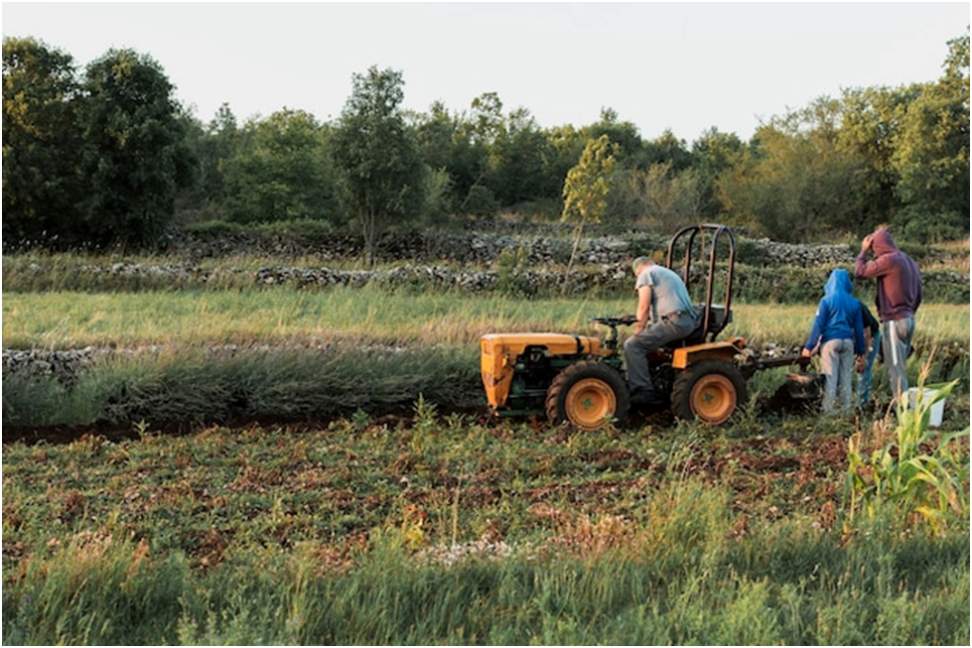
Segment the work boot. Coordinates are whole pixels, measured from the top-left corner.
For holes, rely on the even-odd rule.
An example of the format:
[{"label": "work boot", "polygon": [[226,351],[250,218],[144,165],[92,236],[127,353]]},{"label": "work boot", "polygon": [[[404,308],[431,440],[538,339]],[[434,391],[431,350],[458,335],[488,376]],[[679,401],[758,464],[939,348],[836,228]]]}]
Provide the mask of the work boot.
[{"label": "work boot", "polygon": [[660,405],[666,402],[655,390],[643,389],[639,389],[639,390],[632,392],[630,401],[632,406],[639,407],[651,407]]}]

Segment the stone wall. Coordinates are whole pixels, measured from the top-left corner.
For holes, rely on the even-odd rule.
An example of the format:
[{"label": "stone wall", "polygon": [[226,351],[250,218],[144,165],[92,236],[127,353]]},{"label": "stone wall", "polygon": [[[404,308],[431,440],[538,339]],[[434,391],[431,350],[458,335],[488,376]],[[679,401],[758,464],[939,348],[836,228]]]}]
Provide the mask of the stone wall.
[{"label": "stone wall", "polygon": [[[542,234],[514,234],[428,230],[387,233],[377,244],[377,258],[386,261],[425,261],[444,260],[466,263],[488,264],[496,261],[504,251],[521,250],[528,264],[567,263],[572,245],[570,237]],[[227,231],[223,232],[182,232],[169,245],[169,251],[191,258],[207,258],[241,254],[286,257],[314,255],[324,259],[358,258],[363,254],[362,237],[346,233],[302,238],[291,234],[265,234]],[[845,244],[810,245],[774,242],[767,239],[740,239],[738,243],[738,261],[752,264],[802,265],[841,264],[853,262],[856,250]],[[600,236],[584,239],[580,249],[579,263],[623,263],[638,255],[661,254],[667,249],[668,237],[646,233],[630,233],[622,235]]]},{"label": "stone wall", "polygon": [[[145,345],[131,348],[121,348],[105,346],[88,346],[83,348],[54,350],[48,349],[2,349],[2,372],[4,377],[11,375],[30,378],[54,378],[67,387],[75,384],[79,375],[84,371],[101,362],[128,359],[140,356],[158,355],[172,348],[162,345]],[[266,353],[298,350],[313,353],[326,353],[335,349],[336,345],[325,342],[317,343],[279,345],[261,344],[240,345],[232,344],[209,345],[202,348],[202,352],[214,358],[226,358],[242,353]],[[405,346],[386,344],[356,344],[355,349],[387,353],[400,353],[407,350]]]},{"label": "stone wall", "polygon": [[[524,263],[465,269],[443,265],[428,265],[406,262],[394,267],[371,270],[348,270],[324,267],[277,265],[256,270],[223,266],[208,268],[190,263],[152,264],[120,262],[108,265],[84,264],[65,270],[54,271],[48,276],[41,260],[7,273],[5,283],[6,290],[154,290],[210,287],[225,288],[284,285],[300,288],[325,288],[334,286],[430,289],[475,293],[496,290],[515,295],[572,294],[628,294],[632,288],[630,269],[625,262],[590,264],[573,271],[565,278],[562,267]],[[736,298],[750,301],[809,302],[818,299],[832,265],[757,265],[739,264],[736,268],[734,291]],[[925,299],[930,302],[967,303],[969,299],[969,277],[949,269],[924,272]],[[859,282],[859,293],[864,300],[873,289],[873,282]],[[702,282],[703,264],[695,264],[693,273],[694,281]]]}]

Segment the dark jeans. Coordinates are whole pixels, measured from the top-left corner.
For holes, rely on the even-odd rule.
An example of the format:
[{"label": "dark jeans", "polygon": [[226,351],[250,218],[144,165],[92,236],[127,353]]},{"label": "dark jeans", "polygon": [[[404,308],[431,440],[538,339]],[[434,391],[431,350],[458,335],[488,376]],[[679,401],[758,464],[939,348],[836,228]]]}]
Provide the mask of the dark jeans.
[{"label": "dark jeans", "polygon": [[858,401],[860,407],[865,407],[869,403],[873,374],[873,367],[881,345],[881,334],[880,330],[874,334],[872,341],[872,346],[866,357],[864,371],[860,374],[858,382]]},{"label": "dark jeans", "polygon": [[647,355],[669,343],[683,339],[691,334],[698,325],[698,317],[685,313],[680,313],[664,317],[658,321],[647,326],[642,332],[627,339],[624,344],[624,353],[629,385],[632,392],[651,391],[652,385]]}]

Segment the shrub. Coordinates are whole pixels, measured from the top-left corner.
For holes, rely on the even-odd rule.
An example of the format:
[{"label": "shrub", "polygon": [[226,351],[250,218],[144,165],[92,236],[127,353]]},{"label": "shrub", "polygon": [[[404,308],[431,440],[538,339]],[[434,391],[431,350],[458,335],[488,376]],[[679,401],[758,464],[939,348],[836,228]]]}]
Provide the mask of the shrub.
[{"label": "shrub", "polygon": [[480,184],[474,184],[470,188],[468,193],[460,208],[463,212],[479,216],[487,216],[494,215],[499,209],[499,203],[494,194],[488,187]]}]

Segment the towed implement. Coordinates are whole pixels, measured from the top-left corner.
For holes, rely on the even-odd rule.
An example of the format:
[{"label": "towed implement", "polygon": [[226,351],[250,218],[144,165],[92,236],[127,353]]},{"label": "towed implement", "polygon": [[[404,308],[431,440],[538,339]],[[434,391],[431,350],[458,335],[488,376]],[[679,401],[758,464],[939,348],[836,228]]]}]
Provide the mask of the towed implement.
[{"label": "towed implement", "polygon": [[[545,415],[553,424],[568,422],[577,428],[591,430],[626,417],[631,405],[622,359],[618,349],[618,327],[635,323],[634,315],[618,317],[597,317],[591,320],[610,329],[603,339],[593,336],[552,333],[505,333],[484,335],[480,341],[482,379],[490,407],[496,414],[518,416]],[[670,239],[665,265],[674,270],[674,255],[679,242],[686,242],[680,275],[691,292],[693,280],[692,267],[693,246],[701,233],[710,237],[704,301],[696,306],[701,314],[699,326],[691,334],[648,355],[655,391],[664,396],[673,414],[680,419],[696,419],[712,425],[724,424],[747,398],[747,379],[757,370],[799,362],[799,356],[780,358],[769,362],[742,358],[746,343],[740,336],[717,341],[718,336],[732,319],[732,288],[735,259],[735,241],[731,230],[724,225],[704,224],[682,228]],[[719,241],[726,241],[728,250],[724,279],[724,299],[720,305],[713,305],[713,293],[718,271]]]}]

